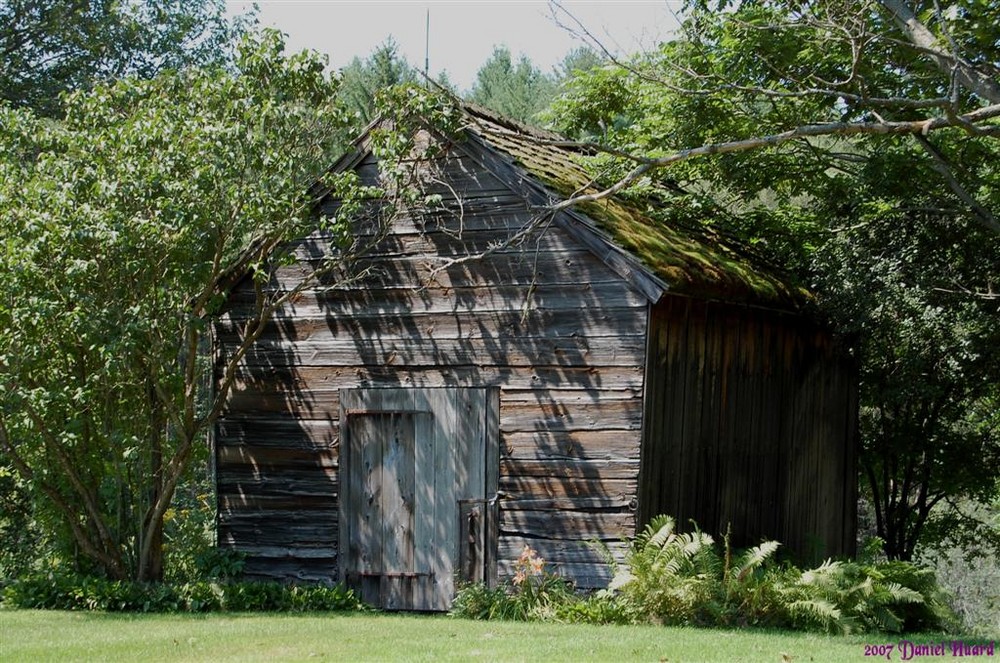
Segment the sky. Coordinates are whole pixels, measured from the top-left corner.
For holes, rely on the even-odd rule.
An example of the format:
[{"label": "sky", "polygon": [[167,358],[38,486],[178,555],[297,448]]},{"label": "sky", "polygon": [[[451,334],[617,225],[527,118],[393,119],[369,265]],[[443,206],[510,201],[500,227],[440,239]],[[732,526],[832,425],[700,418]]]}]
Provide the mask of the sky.
[{"label": "sky", "polygon": [[[471,88],[477,70],[491,54],[495,45],[507,45],[515,56],[525,54],[542,70],[549,73],[569,51],[584,43],[555,21],[550,3],[539,0],[502,1],[496,0],[377,0],[366,2],[354,0],[257,0],[261,26],[274,27],[288,34],[287,47],[294,52],[307,47],[328,55],[333,68],[341,68],[356,56],[365,57],[392,35],[401,54],[415,67],[424,69],[428,9],[430,18],[429,47],[430,73],[435,78],[443,69],[460,91]],[[611,51],[632,52],[656,43],[671,32],[682,0],[567,0],[561,4]],[[252,5],[248,2],[230,0],[226,6],[231,13],[239,13]],[[564,13],[561,22],[571,24]]]}]

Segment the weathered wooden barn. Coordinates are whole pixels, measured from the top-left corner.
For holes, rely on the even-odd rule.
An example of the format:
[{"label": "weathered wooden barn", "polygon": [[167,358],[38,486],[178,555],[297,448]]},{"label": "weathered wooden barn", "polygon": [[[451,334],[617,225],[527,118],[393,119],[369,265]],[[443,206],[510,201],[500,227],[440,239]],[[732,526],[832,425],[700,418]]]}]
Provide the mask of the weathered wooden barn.
[{"label": "weathered wooden barn", "polygon": [[[311,289],[281,310],[247,357],[215,434],[219,545],[245,551],[248,576],[346,582],[372,603],[395,609],[448,609],[457,580],[504,578],[527,543],[555,569],[586,589],[606,585],[610,574],[593,541],[604,542],[616,555],[649,517],[664,512],[716,534],[730,526],[737,546],[773,537],[806,559],[853,551],[855,532],[855,371],[830,334],[798,311],[806,297],[709,232],[653,223],[639,206],[609,199],[540,218],[538,209],[590,185],[575,153],[539,133],[472,107],[463,108],[465,128],[448,137],[427,128],[421,139],[441,149],[430,161],[414,160],[429,204],[398,212],[367,258],[368,275],[347,285]],[[227,314],[215,330],[219,357],[231,352],[252,286],[246,283],[233,291]],[[379,170],[367,133],[335,168],[356,170],[364,182],[378,184]],[[280,269],[276,288],[309,268],[310,257],[329,248],[317,234],[298,246],[299,264]],[[477,260],[446,262],[473,253]]]}]

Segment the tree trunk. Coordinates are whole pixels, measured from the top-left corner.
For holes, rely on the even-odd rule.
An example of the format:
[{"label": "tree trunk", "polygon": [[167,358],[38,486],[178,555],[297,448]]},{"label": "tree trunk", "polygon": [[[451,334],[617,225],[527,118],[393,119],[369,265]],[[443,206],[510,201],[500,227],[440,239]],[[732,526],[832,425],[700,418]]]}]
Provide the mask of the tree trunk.
[{"label": "tree trunk", "polygon": [[149,437],[150,449],[150,484],[148,498],[149,507],[142,525],[142,540],[148,539],[148,545],[139,544],[139,561],[137,580],[144,582],[158,582],[163,580],[163,514],[157,515],[154,507],[160,499],[163,489],[163,438],[166,428],[166,418],[162,404],[158,400],[155,390],[151,386],[149,395],[150,403],[153,414]]}]

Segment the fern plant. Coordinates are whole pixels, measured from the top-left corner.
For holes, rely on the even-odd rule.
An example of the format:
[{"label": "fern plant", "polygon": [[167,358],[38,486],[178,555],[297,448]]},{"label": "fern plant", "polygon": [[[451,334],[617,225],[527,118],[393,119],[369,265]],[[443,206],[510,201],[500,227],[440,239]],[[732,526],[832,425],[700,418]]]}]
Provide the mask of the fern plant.
[{"label": "fern plant", "polygon": [[724,563],[720,585],[719,612],[716,623],[731,626],[779,626],[783,620],[782,598],[776,587],[776,582],[779,575],[774,563],[774,557],[781,544],[776,541],[766,541],[734,556],[728,531],[724,539]]},{"label": "fern plant", "polygon": [[901,632],[905,624],[903,606],[925,602],[921,593],[876,573],[872,573],[870,568],[856,563],[827,560],[821,567],[803,572],[782,588],[793,623],[806,627],[818,627],[831,632],[848,633],[859,631]]},{"label": "fern plant", "polygon": [[663,515],[654,518],[635,539],[626,556],[627,565],[616,570],[610,589],[620,591],[627,602],[653,620],[668,624],[682,624],[701,623],[709,619],[712,603],[717,593],[718,577],[722,564],[711,536],[700,531],[689,533],[677,533],[674,518]]},{"label": "fern plant", "polygon": [[614,574],[608,588],[585,598],[576,595],[570,582],[544,570],[544,561],[528,546],[514,564],[514,578],[495,590],[477,584],[460,590],[452,614],[479,619],[504,619],[610,623],[650,622],[673,625],[744,626],[791,628],[846,634],[854,632],[891,632],[946,629],[957,622],[934,578],[933,572],[905,562],[865,563],[829,560],[814,569],[803,571],[791,565],[780,565],[775,558],[781,544],[770,540],[740,552],[734,552],[727,532],[720,548],[709,535],[697,529],[690,533],[677,532],[675,519],[661,514],[652,520],[636,537],[626,553],[624,566],[616,564],[606,545],[603,549]]},{"label": "fern plant", "polygon": [[677,532],[674,518],[658,516],[637,536],[626,555],[625,566],[615,568],[609,591],[616,592],[634,620],[672,624],[787,627],[841,633],[872,631],[892,632],[947,629],[956,620],[931,572],[906,562],[861,563],[849,561],[828,561],[814,569],[803,571],[793,566],[780,566],[775,558],[781,544],[769,540],[742,552],[733,552],[728,533],[724,536],[721,553],[711,537],[699,530],[686,534]]},{"label": "fern plant", "polygon": [[897,583],[918,593],[923,600],[916,602],[908,602],[897,605],[894,610],[903,622],[902,630],[906,632],[941,630],[953,630],[959,628],[960,621],[949,603],[949,598],[939,585],[934,571],[910,562],[896,561],[886,561],[876,564],[871,564],[864,567],[866,574],[879,581]]}]

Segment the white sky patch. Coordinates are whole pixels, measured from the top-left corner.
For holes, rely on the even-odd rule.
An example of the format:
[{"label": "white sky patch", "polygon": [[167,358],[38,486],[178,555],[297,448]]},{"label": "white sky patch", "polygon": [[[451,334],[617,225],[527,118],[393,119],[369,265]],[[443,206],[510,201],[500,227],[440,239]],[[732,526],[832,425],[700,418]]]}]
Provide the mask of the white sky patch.
[{"label": "white sky patch", "polygon": [[[365,57],[392,35],[400,52],[415,68],[424,68],[427,13],[430,12],[430,74],[436,77],[443,69],[460,90],[472,87],[477,70],[491,54],[495,45],[507,45],[515,56],[525,54],[545,72],[551,71],[569,51],[583,43],[558,24],[548,3],[540,0],[506,1],[383,0],[364,2],[353,0],[258,0],[261,26],[276,28],[288,34],[287,46],[292,52],[308,48],[329,55],[331,66],[340,69],[356,56]],[[611,50],[631,52],[652,46],[667,37],[676,25],[681,0],[605,0],[600,2],[567,1],[562,4]],[[250,6],[250,2],[230,1],[228,7],[231,13],[240,13]]]}]

